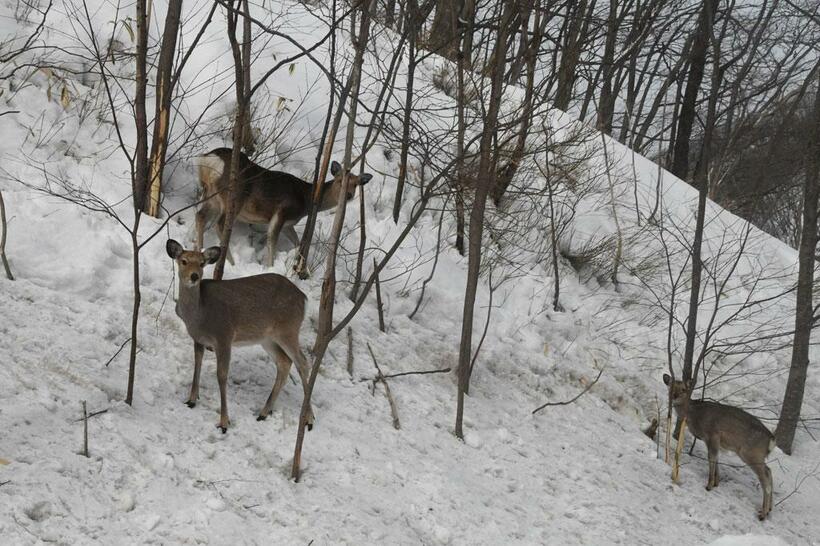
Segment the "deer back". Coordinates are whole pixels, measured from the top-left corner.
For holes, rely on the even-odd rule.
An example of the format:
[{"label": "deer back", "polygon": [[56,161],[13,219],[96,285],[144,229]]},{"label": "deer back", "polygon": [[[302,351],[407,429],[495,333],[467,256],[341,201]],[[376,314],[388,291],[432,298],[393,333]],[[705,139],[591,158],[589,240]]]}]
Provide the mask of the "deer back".
[{"label": "deer back", "polygon": [[760,460],[764,460],[773,446],[773,435],[756,417],[739,408],[710,401],[694,401],[690,401],[687,417],[687,422],[690,429],[695,436],[705,441],[715,441],[721,448],[736,452],[755,453]]},{"label": "deer back", "polygon": [[274,332],[289,332],[298,334],[304,315],[306,297],[304,293],[284,276],[276,274],[265,274],[219,281],[203,280],[201,286],[198,324],[204,336],[211,337],[219,337],[233,343],[253,343],[259,340],[274,337]]}]

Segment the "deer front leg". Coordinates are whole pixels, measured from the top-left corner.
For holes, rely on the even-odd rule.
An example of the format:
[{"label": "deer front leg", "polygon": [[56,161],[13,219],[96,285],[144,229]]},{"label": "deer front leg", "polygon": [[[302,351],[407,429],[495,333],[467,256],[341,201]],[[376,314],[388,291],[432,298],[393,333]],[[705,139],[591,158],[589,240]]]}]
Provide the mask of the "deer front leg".
[{"label": "deer front leg", "polygon": [[204,351],[204,347],[201,343],[194,342],[194,374],[191,386],[189,397],[185,404],[190,408],[195,408],[198,398],[201,365]]},{"label": "deer front leg", "polygon": [[217,376],[220,393],[220,419],[217,427],[225,434],[230,423],[228,415],[226,391],[227,387],[227,380],[230,363],[231,353],[230,345],[226,344],[221,344],[215,347],[217,362]]}]

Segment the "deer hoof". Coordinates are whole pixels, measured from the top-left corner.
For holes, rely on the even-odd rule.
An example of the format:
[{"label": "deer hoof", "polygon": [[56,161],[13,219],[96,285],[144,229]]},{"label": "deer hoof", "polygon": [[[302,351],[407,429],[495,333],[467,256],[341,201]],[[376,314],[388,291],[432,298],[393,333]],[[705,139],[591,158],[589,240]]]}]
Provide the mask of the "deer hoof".
[{"label": "deer hoof", "polygon": [[708,484],[707,485],[705,488],[707,491],[711,491],[713,487],[712,485]]},{"label": "deer hoof", "polygon": [[308,423],[307,425],[307,429],[308,431],[312,431],[313,427],[313,423]]},{"label": "deer hoof", "polygon": [[194,408],[196,405],[196,401],[190,400],[186,401],[184,404],[190,408]]},{"label": "deer hoof", "polygon": [[267,415],[262,415],[260,414],[257,418],[256,420],[259,421],[263,421],[267,419]]},{"label": "deer hoof", "polygon": [[227,427],[220,424],[217,424],[216,427],[217,428],[224,434],[227,432]]}]

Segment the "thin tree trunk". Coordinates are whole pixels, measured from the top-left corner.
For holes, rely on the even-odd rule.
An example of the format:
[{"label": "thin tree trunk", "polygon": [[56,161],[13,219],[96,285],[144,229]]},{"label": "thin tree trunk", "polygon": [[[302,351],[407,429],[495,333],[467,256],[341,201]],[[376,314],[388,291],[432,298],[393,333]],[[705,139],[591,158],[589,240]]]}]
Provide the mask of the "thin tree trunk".
[{"label": "thin tree trunk", "polygon": [[177,36],[179,32],[182,0],[169,0],[157,70],[155,119],[150,158],[150,197],[143,210],[152,216],[158,217],[163,175],[167,152],[170,127],[170,116],[171,100],[173,92],[173,66],[176,53]]},{"label": "thin tree trunk", "polygon": [[403,121],[399,171],[393,207],[393,215],[394,223],[398,223],[403,195],[403,190],[407,176],[407,169],[410,141],[410,135],[411,115],[413,111],[413,98],[414,79],[417,62],[416,56],[418,32],[418,8],[416,0],[408,0],[408,29],[409,33],[408,48],[408,69]]},{"label": "thin tree trunk", "polygon": [[[232,9],[229,5],[227,14],[228,36],[233,56],[235,76],[234,80],[237,105],[233,130],[233,144],[229,172],[229,184],[224,224],[220,237],[221,255],[214,268],[213,279],[222,280],[224,273],[224,267],[230,242],[234,222],[237,214],[238,197],[240,193],[240,161],[242,145],[246,124],[247,109],[250,89],[245,88],[246,78],[244,72],[246,65],[244,58],[245,54],[249,55],[250,41],[250,26],[243,24],[243,41],[241,46],[236,37],[237,26],[240,15],[240,9]],[[237,6],[241,3],[244,20],[250,21],[248,0],[237,0]]]},{"label": "thin tree trunk", "polygon": [[514,0],[506,0],[503,14],[499,23],[493,55],[494,60],[490,101],[480,141],[480,158],[476,189],[470,221],[468,265],[459,356],[458,381],[458,394],[455,433],[458,438],[463,439],[463,425],[464,395],[469,386],[472,345],[473,316],[480,269],[484,216],[486,201],[495,178],[495,166],[497,155],[492,148],[498,124],[498,116],[502,95],[505,70],[507,35],[510,23],[516,8]]},{"label": "thin tree trunk", "polygon": [[[340,199],[336,207],[326,265],[325,276],[322,287],[316,342],[314,348],[315,358],[302,406],[292,467],[292,478],[298,482],[300,478],[301,454],[312,394],[324,354],[332,337],[334,304],[336,280],[335,275],[337,252],[344,222],[346,202]],[[346,192],[351,159],[361,77],[362,61],[369,35],[370,14],[363,2],[360,7],[361,11],[361,24],[356,45],[356,54],[352,69],[351,102],[348,118],[343,167],[342,189]]]},{"label": "thin tree trunk", "polygon": [[712,30],[712,15],[714,11],[711,5],[714,0],[705,0],[704,11],[705,15],[704,34],[707,46],[711,41],[714,45],[712,85],[708,103],[708,107],[700,158],[697,164],[694,182],[699,192],[694,239],[692,247],[692,266],[690,296],[687,322],[683,369],[683,381],[691,381],[693,377],[694,346],[697,335],[697,316],[699,307],[702,270],[702,246],[706,204],[708,192],[712,142],[716,118],[718,92],[722,76],[720,68],[720,55],[719,44],[715,43]]},{"label": "thin tree trunk", "polygon": [[133,270],[133,299],[129,361],[129,369],[125,402],[130,406],[133,402],[137,347],[138,340],[137,331],[141,299],[140,284],[139,252],[138,233],[142,212],[148,196],[148,162],[146,96],[147,84],[147,56],[148,18],[146,0],[136,0],[137,36],[134,110],[135,114],[136,146],[132,168],[132,182],[134,221],[131,233]]},{"label": "thin tree trunk", "polygon": [[809,352],[811,332],[814,321],[813,312],[813,285],[816,259],[815,254],[817,242],[818,198],[820,194],[820,77],[817,77],[818,88],[814,108],[814,127],[807,150],[807,169],[804,187],[801,243],[799,249],[799,268],[796,300],[795,329],[791,365],[779,420],[775,433],[777,445],[786,454],[791,454],[795,432],[800,417],[809,361]]}]

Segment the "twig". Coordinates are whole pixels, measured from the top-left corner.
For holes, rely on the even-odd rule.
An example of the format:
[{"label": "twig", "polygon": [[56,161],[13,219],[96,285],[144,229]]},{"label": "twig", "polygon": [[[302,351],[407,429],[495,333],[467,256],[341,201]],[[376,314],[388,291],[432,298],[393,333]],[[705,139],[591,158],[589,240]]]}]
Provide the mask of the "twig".
[{"label": "twig", "polygon": [[347,359],[347,372],[352,380],[353,374],[354,357],[353,354],[353,335],[352,328],[348,326],[347,331],[348,350]]},{"label": "twig", "polygon": [[119,348],[109,360],[105,363],[105,367],[108,367],[110,363],[114,360],[123,349],[126,345],[131,339],[130,337],[123,342]]},{"label": "twig", "polygon": [[381,382],[385,388],[385,393],[389,403],[393,420],[393,425],[396,430],[400,430],[400,424],[396,405],[385,377],[380,368],[371,347],[367,342],[367,346],[377,371],[377,375],[373,382],[374,390],[376,382]]},{"label": "twig", "polygon": [[818,473],[818,470],[820,470],[820,463],[815,466],[814,470],[799,478],[796,482],[794,489],[784,497],[777,502],[774,506],[778,506],[784,502],[793,495],[798,492],[803,483],[808,479],[812,477],[817,477]]},{"label": "twig", "polygon": [[568,405],[573,403],[586,393],[597,383],[606,367],[603,367],[599,372],[596,378],[588,385],[584,388],[581,392],[571,399],[567,401],[557,402],[548,402],[540,406],[532,411],[532,415],[543,409],[549,406],[555,406]]},{"label": "twig", "polygon": [[384,320],[382,299],[381,292],[380,283],[377,264],[374,257],[373,263],[375,274],[375,284],[377,304],[378,317],[379,323],[379,327],[380,331],[385,332],[385,325]]},{"label": "twig", "polygon": [[0,482],[0,487],[5,485],[11,483],[11,480],[7,480],[7,481]]}]

